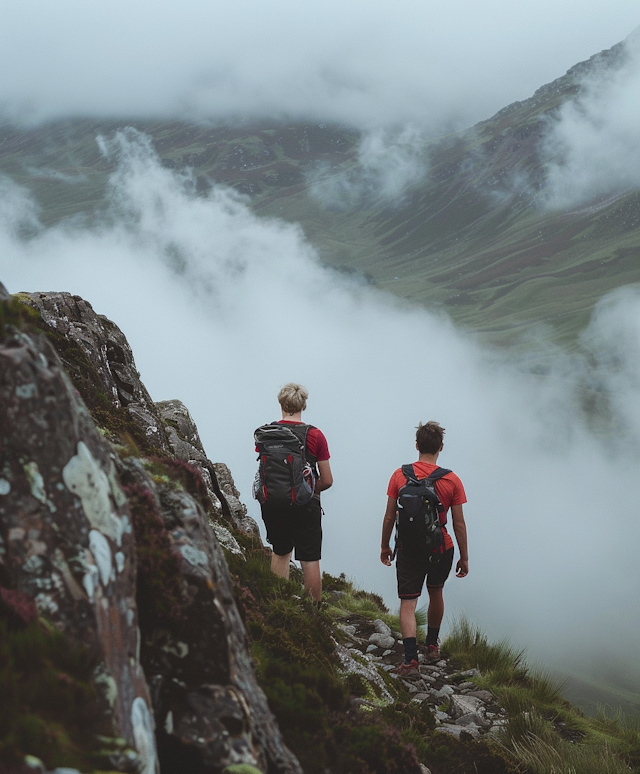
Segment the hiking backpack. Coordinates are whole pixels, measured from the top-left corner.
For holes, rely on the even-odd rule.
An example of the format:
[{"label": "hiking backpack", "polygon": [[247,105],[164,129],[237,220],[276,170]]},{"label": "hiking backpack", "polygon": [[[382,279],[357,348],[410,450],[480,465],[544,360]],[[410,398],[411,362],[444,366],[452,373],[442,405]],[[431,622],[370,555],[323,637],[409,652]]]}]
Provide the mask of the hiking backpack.
[{"label": "hiking backpack", "polygon": [[253,497],[262,504],[269,502],[298,505],[304,505],[310,501],[314,493],[316,476],[314,467],[307,459],[306,438],[311,425],[291,425],[275,422],[257,428],[254,434],[255,443],[258,450],[258,467],[253,486]]},{"label": "hiking backpack", "polygon": [[396,523],[397,539],[407,548],[425,547],[430,552],[438,551],[442,553],[444,549],[444,535],[438,514],[445,510],[435,489],[435,481],[450,473],[450,470],[438,467],[426,478],[418,479],[412,464],[402,465],[402,473],[408,481],[398,490]]}]

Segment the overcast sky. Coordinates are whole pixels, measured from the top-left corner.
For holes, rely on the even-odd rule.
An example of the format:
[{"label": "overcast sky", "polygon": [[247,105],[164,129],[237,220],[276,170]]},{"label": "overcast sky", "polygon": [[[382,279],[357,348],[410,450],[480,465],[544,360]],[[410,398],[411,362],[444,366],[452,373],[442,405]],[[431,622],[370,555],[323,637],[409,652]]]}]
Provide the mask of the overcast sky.
[{"label": "overcast sky", "polygon": [[438,131],[452,122],[468,123],[488,116],[511,101],[529,96],[537,87],[563,74],[570,66],[624,39],[640,22],[640,4],[635,0],[592,0],[586,5],[578,0],[490,0],[482,3],[466,0],[435,4],[420,0],[270,0],[136,0],[4,0],[0,6],[0,104],[10,115],[33,119],[73,114],[133,116],[199,115],[208,117],[289,115],[344,122],[367,128],[414,122]]}]

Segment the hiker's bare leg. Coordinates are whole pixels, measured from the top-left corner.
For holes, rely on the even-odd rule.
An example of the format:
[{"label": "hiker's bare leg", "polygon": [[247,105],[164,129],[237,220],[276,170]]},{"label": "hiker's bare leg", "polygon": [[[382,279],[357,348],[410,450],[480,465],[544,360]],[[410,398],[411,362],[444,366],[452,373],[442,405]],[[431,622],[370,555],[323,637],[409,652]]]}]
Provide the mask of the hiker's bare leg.
[{"label": "hiker's bare leg", "polygon": [[271,561],[271,570],[276,576],[289,580],[290,561],[292,553],[291,552],[285,555],[278,555],[272,552]]},{"label": "hiker's bare leg", "polygon": [[426,587],[429,595],[429,603],[427,615],[427,622],[429,627],[439,629],[444,615],[444,606],[443,589],[442,587],[436,588]]},{"label": "hiker's bare leg", "polygon": [[304,588],[308,591],[315,602],[321,601],[322,595],[322,579],[319,561],[301,561],[304,578]]},{"label": "hiker's bare leg", "polygon": [[417,629],[415,614],[417,599],[401,599],[400,606],[400,626],[403,639],[410,637],[416,637]]}]

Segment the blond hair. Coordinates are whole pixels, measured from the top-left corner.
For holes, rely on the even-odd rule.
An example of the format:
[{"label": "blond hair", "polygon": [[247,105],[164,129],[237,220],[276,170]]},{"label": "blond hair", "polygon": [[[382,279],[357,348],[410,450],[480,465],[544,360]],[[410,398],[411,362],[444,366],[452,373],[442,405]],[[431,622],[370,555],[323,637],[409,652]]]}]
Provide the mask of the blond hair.
[{"label": "blond hair", "polygon": [[308,396],[308,390],[302,385],[295,383],[288,383],[281,388],[278,394],[278,401],[283,411],[288,414],[294,414],[306,409],[306,403]]}]

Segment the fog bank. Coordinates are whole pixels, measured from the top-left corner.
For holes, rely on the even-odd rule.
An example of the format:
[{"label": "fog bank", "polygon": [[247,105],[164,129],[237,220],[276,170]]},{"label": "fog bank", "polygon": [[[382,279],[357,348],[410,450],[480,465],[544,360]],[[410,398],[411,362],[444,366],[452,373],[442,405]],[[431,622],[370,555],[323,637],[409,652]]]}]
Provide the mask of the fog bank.
[{"label": "fog bank", "polygon": [[[10,291],[68,291],[82,296],[121,327],[131,343],[143,381],[156,401],[179,397],[193,413],[209,457],[228,463],[253,516],[260,511],[248,497],[255,468],[252,434],[255,427],[278,417],[277,391],[285,381],[300,381],[311,390],[306,420],[322,428],[329,442],[336,485],[323,496],[325,533],[323,567],[334,574],[342,572],[395,605],[395,572],[379,563],[380,530],[389,476],[397,466],[415,459],[414,434],[418,421],[439,420],[447,430],[441,465],[454,469],[466,485],[471,574],[446,584],[447,622],[464,611],[494,639],[506,636],[548,664],[589,664],[606,647],[606,659],[630,680],[640,681],[636,650],[640,627],[635,611],[640,566],[634,557],[639,536],[637,468],[640,457],[640,296],[632,291],[603,300],[582,340],[582,356],[548,352],[549,372],[536,375],[455,329],[446,318],[400,302],[322,267],[299,229],[279,221],[256,218],[238,195],[218,187],[196,199],[194,181],[161,167],[146,137],[131,130],[103,143],[103,148],[121,160],[110,186],[110,208],[103,221],[90,229],[72,222],[33,233],[37,211],[23,189],[5,184],[0,220],[0,279]],[[578,401],[585,388],[597,389],[600,403],[611,411],[613,432],[607,439],[592,435]],[[24,238],[24,223],[30,224],[31,236]]]},{"label": "fog bank", "polygon": [[587,9],[576,0],[524,0],[516,4],[503,0],[489,0],[481,5],[467,0],[439,4],[405,0],[299,2],[295,0],[245,0],[209,2],[199,0],[90,3],[85,0],[3,0],[0,13],[0,113],[30,121],[76,115],[123,118],[184,117],[219,120],[285,117],[344,123],[366,129],[417,123],[436,132],[478,121],[564,73],[569,67],[624,38],[640,21],[637,6],[624,0],[592,0]]}]

